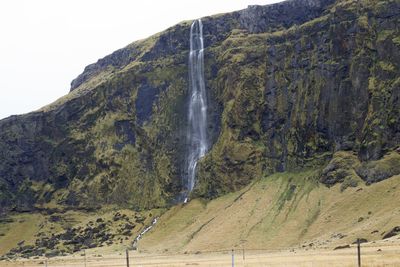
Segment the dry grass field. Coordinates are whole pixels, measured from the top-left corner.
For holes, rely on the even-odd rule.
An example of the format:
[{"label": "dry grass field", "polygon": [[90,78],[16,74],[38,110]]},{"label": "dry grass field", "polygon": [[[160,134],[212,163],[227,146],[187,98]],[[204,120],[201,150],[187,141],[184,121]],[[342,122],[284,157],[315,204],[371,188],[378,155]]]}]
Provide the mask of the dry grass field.
[{"label": "dry grass field", "polygon": [[[349,248],[340,250],[325,249],[307,250],[264,251],[245,251],[244,256],[242,250],[235,251],[234,256],[234,266],[244,266],[307,267],[329,266],[336,267],[350,267],[357,266],[357,250],[355,246]],[[142,266],[154,267],[159,266],[197,266],[201,267],[212,266],[232,266],[232,256],[231,251],[190,254],[150,254],[134,252],[130,251],[129,266],[133,266],[137,267]],[[88,254],[86,258],[86,264],[84,257],[79,255],[68,257],[50,259],[47,262],[47,267],[73,267],[77,266],[96,267],[127,266],[125,253],[115,253],[117,254],[102,255],[98,254],[92,255]],[[369,244],[362,247],[362,266],[367,267],[400,266],[400,244],[377,244],[373,245]],[[10,262],[0,262],[0,266],[5,267],[29,266],[33,267],[40,266],[46,266],[46,262],[44,259],[31,260]]]}]

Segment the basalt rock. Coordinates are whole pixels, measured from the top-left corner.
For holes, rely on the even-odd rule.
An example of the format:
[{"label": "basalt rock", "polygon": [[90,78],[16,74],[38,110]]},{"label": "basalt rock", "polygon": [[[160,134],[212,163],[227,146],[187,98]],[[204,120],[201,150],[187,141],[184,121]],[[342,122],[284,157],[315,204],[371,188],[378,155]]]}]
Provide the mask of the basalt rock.
[{"label": "basalt rock", "polygon": [[[207,155],[199,161],[194,196],[214,197],[247,185],[253,179],[275,172],[311,167],[324,169],[320,181],[329,185],[346,181],[346,177],[360,178],[371,184],[398,174],[398,170],[387,165],[395,166],[399,159],[392,154],[400,145],[400,49],[399,18],[400,4],[396,1],[374,0],[370,1],[290,0],[269,6],[251,6],[245,10],[203,18],[205,54],[205,75],[209,107],[207,128],[212,146]],[[139,210],[170,205],[183,189],[187,117],[189,32],[191,22],[183,22],[156,35],[129,45],[89,66],[72,82],[70,94],[36,112],[0,120],[0,213],[8,210],[25,211],[40,208],[44,204],[53,200],[60,205],[76,207],[97,207],[102,204],[116,204]],[[341,161],[337,157],[343,151],[350,155]],[[357,162],[356,166],[344,163],[347,159]]]},{"label": "basalt rock", "polygon": [[383,236],[383,239],[386,239],[400,234],[400,226],[397,226],[395,227]]}]

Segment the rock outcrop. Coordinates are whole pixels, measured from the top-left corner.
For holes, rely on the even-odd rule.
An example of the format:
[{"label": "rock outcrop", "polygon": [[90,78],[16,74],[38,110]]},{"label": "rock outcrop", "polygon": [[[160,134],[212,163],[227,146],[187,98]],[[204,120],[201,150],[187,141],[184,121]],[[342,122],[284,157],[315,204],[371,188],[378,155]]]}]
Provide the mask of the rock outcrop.
[{"label": "rock outcrop", "polygon": [[[385,163],[400,165],[396,150],[400,143],[400,81],[399,77],[400,57],[400,4],[396,1],[378,1],[292,0],[268,6],[251,6],[245,10],[203,19],[205,44],[205,74],[209,100],[209,131],[213,145],[210,151],[198,164],[198,180],[193,196],[213,197],[240,188],[256,178],[273,172],[306,168],[322,168],[321,182],[331,185],[351,177],[373,183],[399,173],[398,168],[385,169]],[[188,75],[187,68],[190,22],[183,22],[145,40],[136,42],[90,65],[71,83],[71,92],[63,98],[39,111],[24,115],[11,117],[0,121],[0,211],[15,210],[28,210],[51,203],[70,206],[94,206],[104,203],[113,203],[137,209],[165,206],[173,202],[182,189],[183,159],[185,154]],[[357,166],[339,163],[336,154],[344,150]]]}]

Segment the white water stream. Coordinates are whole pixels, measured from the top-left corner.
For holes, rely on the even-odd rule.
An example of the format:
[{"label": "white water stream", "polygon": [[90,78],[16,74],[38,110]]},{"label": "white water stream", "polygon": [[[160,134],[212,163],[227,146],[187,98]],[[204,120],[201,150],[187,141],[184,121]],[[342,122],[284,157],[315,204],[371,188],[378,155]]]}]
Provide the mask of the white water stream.
[{"label": "white water stream", "polygon": [[[190,33],[189,73],[189,91],[190,95],[188,115],[188,125],[187,138],[189,146],[186,167],[186,193],[184,197],[184,202],[187,202],[188,196],[193,189],[195,184],[196,168],[198,162],[206,153],[208,149],[208,143],[206,130],[207,124],[207,99],[204,78],[204,50],[202,21],[199,19],[193,22],[191,26]],[[155,218],[152,223],[142,231],[140,233],[135,239],[134,246],[137,246],[138,241],[157,223],[157,218]]]},{"label": "white water stream", "polygon": [[190,93],[188,116],[188,125],[187,138],[189,147],[186,165],[186,190],[185,203],[189,194],[193,189],[195,185],[196,167],[198,162],[206,153],[208,149],[208,142],[206,129],[207,127],[207,99],[204,78],[204,54],[203,31],[203,26],[201,20],[199,19],[192,23],[190,31],[190,42],[189,65],[189,95]]}]

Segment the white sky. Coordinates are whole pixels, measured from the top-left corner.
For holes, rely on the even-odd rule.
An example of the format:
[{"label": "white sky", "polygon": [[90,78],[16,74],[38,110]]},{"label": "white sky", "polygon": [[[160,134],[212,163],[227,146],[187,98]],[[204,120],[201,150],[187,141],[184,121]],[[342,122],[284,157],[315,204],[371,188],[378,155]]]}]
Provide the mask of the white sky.
[{"label": "white sky", "polygon": [[82,72],[85,66],[136,40],[144,38],[167,28],[183,20],[193,19],[209,15],[246,8],[250,4],[269,4],[280,0],[138,0],[5,0],[0,0],[0,119],[15,114],[20,114],[33,111],[53,101],[69,92],[71,81]]}]

